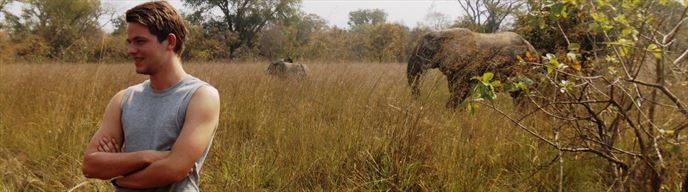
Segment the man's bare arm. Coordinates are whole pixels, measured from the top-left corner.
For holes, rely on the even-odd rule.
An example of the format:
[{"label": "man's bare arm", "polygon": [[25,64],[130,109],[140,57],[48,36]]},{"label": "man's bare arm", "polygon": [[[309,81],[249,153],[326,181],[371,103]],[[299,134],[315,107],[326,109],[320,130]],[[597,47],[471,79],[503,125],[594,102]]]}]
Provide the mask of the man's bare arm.
[{"label": "man's bare arm", "polygon": [[170,184],[176,182],[185,178],[205,149],[210,142],[213,133],[219,119],[220,105],[219,94],[215,88],[208,86],[203,86],[196,91],[192,97],[187,109],[185,120],[181,133],[173,146],[169,156],[153,163],[144,169],[122,178],[115,180],[119,185],[126,188],[137,189],[141,189],[158,187]]},{"label": "man's bare arm", "polygon": [[100,143],[104,140],[116,144],[117,148],[121,148],[123,137],[121,122],[121,102],[124,91],[119,91],[111,100],[106,109],[102,119],[101,126],[92,138],[85,151],[82,170],[83,174],[88,178],[109,179],[127,174],[142,169],[155,161],[163,158],[167,156],[167,152],[162,152],[149,150],[127,153],[116,153],[99,151],[98,147],[103,147]]}]

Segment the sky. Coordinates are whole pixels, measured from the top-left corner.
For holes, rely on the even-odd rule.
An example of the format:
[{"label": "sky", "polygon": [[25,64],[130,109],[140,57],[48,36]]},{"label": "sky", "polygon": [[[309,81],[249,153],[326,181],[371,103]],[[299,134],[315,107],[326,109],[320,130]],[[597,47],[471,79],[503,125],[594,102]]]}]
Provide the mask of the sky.
[{"label": "sky", "polygon": [[[427,15],[432,12],[438,12],[448,16],[448,20],[453,20],[460,16],[462,11],[457,0],[302,0],[301,8],[304,12],[318,15],[328,21],[330,26],[336,26],[342,28],[348,27],[348,12],[360,9],[382,9],[388,14],[387,19],[388,22],[400,23],[411,27],[415,27],[420,23],[424,23]],[[101,0],[101,4],[105,7],[110,7],[114,9],[117,15],[123,14],[128,9],[148,0]],[[183,12],[188,11],[180,0],[168,0],[174,7]],[[113,27],[104,20],[101,23],[105,23],[105,31],[111,31]]]}]

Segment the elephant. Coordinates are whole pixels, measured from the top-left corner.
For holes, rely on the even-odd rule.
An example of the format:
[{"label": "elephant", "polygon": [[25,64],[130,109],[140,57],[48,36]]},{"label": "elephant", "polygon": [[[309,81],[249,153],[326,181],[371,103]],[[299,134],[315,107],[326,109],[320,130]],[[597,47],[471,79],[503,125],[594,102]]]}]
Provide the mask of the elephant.
[{"label": "elephant", "polygon": [[[537,58],[535,48],[526,40],[516,33],[510,32],[502,32],[490,34],[472,32],[471,30],[463,28],[452,28],[446,30],[429,32],[420,37],[408,60],[407,71],[407,79],[411,89],[412,95],[416,98],[420,96],[420,90],[419,86],[422,75],[428,69],[438,68],[447,77],[450,97],[446,104],[447,108],[454,108],[469,95],[472,77],[481,75],[486,72],[492,72],[497,80],[503,81],[508,77],[524,72],[521,67],[517,67],[518,57],[525,58]],[[527,52],[531,53],[526,56]]]},{"label": "elephant", "polygon": [[282,59],[274,61],[270,64],[266,70],[266,74],[277,76],[283,79],[290,77],[295,77],[300,79],[306,77],[309,71],[308,67],[306,65],[298,63],[293,63],[293,61],[290,57],[285,59]]}]

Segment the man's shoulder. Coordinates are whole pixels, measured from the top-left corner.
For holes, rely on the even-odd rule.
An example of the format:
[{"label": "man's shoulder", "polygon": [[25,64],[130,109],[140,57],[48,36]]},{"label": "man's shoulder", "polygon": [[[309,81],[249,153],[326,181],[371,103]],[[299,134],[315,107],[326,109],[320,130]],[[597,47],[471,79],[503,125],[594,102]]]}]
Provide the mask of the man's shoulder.
[{"label": "man's shoulder", "polygon": [[198,88],[194,94],[194,97],[196,97],[208,99],[218,99],[219,101],[219,92],[216,88],[211,85],[206,83],[207,84],[204,84],[199,87]]},{"label": "man's shoulder", "polygon": [[140,92],[144,91],[145,87],[145,83],[146,84],[148,80],[145,81],[137,84],[131,85],[130,86],[124,89],[119,90],[113,97],[116,101],[120,101],[125,97],[128,95],[130,95],[132,91],[136,92]]},{"label": "man's shoulder", "polygon": [[193,106],[198,107],[209,109],[216,108],[214,107],[219,107],[220,101],[220,95],[218,90],[214,87],[208,84],[204,84],[197,88],[193,95],[190,99],[189,103],[189,107]]},{"label": "man's shoulder", "polygon": [[204,92],[201,94],[214,94],[219,95],[217,89],[209,83],[195,76],[191,75],[189,75],[191,80],[189,81],[190,83],[188,84],[194,84],[198,87],[197,88],[194,94],[198,93],[199,92]]}]

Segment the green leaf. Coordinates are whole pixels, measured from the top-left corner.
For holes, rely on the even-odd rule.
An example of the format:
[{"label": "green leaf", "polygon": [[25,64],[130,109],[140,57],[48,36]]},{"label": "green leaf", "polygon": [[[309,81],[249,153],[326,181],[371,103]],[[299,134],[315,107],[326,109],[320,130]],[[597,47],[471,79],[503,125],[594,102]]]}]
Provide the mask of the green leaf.
[{"label": "green leaf", "polygon": [[558,60],[555,54],[547,54],[546,55],[545,59],[547,60],[546,66],[548,74],[549,74],[555,70],[556,69],[562,69],[566,67],[566,66],[561,64]]},{"label": "green leaf", "polygon": [[591,13],[591,17],[593,17],[593,18],[602,30],[609,30],[613,28],[614,27],[610,25],[610,22],[607,16],[602,13],[592,12]]},{"label": "green leaf", "polygon": [[618,74],[618,70],[616,70],[616,68],[612,66],[609,66],[607,70],[610,75],[614,75]]},{"label": "green leaf", "polygon": [[527,90],[529,86],[530,85],[526,85],[528,84],[523,82],[519,82],[516,84],[516,88],[518,88],[520,90]]},{"label": "green leaf", "polygon": [[619,52],[620,50],[620,56],[624,57],[625,56],[628,54],[628,49],[624,47],[620,47]]},{"label": "green leaf", "polygon": [[622,31],[622,35],[626,36],[631,34],[634,30],[630,28],[624,28]]},{"label": "green leaf", "polygon": [[479,88],[480,94],[482,99],[488,99],[492,100],[496,99],[496,94],[491,86],[487,86],[481,85]]},{"label": "green leaf", "polygon": [[634,42],[628,39],[622,38],[621,38],[616,41],[610,44],[620,45],[624,45],[629,46],[634,44]]},{"label": "green leaf", "polygon": [[655,44],[649,44],[647,48],[649,50],[653,50],[658,48],[659,47]]},{"label": "green leaf", "polygon": [[468,102],[466,106],[466,110],[468,111],[471,116],[472,114],[472,116],[476,114],[478,106],[472,102]]},{"label": "green leaf", "polygon": [[615,17],[614,20],[615,21],[624,25],[624,26],[628,26],[629,25],[628,21],[625,16],[626,15],[619,15]]},{"label": "green leaf", "polygon": [[613,56],[609,55],[608,54],[605,58],[605,61],[615,64],[616,64],[620,63],[619,59]]},{"label": "green leaf", "polygon": [[487,82],[491,81],[494,76],[494,74],[490,72],[487,72],[483,74],[481,81],[486,82]]},{"label": "green leaf", "polygon": [[579,45],[581,44],[575,43],[570,43],[568,46],[568,50],[571,51],[579,51],[581,46]]},{"label": "green leaf", "polygon": [[635,43],[633,41],[623,38],[620,39],[614,42],[610,43],[610,44],[614,45],[618,45],[620,46],[619,48],[620,56],[623,56],[621,57],[628,55],[629,51],[629,49],[625,47],[627,46],[631,46]]},{"label": "green leaf", "polygon": [[647,48],[648,50],[652,52],[656,59],[661,59],[662,57],[662,49],[661,49],[655,44],[649,44]]},{"label": "green leaf", "polygon": [[501,87],[501,82],[499,80],[495,80],[497,81],[492,81],[494,82],[490,83],[491,86],[496,88],[497,87]]},{"label": "green leaf", "polygon": [[567,18],[567,14],[566,7],[563,3],[556,3],[550,6],[550,10],[556,18],[557,17]]},{"label": "green leaf", "polygon": [[504,88],[503,86],[503,91],[506,92],[512,92],[520,90],[516,87],[516,83],[511,83],[513,84],[505,84]]},{"label": "green leaf", "polygon": [[534,83],[534,81],[527,77],[524,77],[520,79],[519,82],[519,83],[523,83],[528,87],[532,86]]},{"label": "green leaf", "polygon": [[526,77],[521,77],[514,82],[509,84],[505,84],[503,90],[506,92],[523,91],[527,91],[528,89],[534,82],[530,79]]}]

